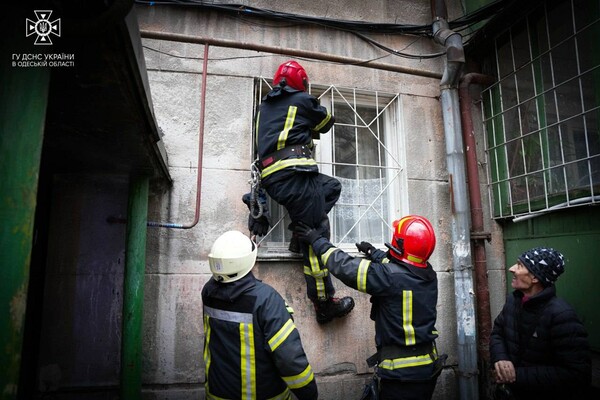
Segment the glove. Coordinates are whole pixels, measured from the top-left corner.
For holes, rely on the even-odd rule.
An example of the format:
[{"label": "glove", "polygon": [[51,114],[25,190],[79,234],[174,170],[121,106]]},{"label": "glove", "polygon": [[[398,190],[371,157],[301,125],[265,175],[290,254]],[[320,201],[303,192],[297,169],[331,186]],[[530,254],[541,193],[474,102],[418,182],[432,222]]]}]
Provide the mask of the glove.
[{"label": "glove", "polygon": [[376,249],[373,245],[368,242],[363,241],[359,243],[355,243],[356,246],[358,250],[368,256],[371,256],[372,252]]},{"label": "glove", "polygon": [[[268,231],[270,227],[270,214],[267,207],[266,201],[266,197],[263,193],[259,193],[259,200],[263,206],[263,214],[258,218],[253,218],[251,213],[248,217],[248,229],[253,235],[264,236]],[[250,192],[243,195],[242,200],[247,206],[250,211],[251,208],[250,200],[251,196]]]},{"label": "glove", "polygon": [[248,229],[253,235],[262,236],[266,235],[269,229],[270,225],[266,217],[262,215],[260,218],[256,219],[249,215],[248,218]]},{"label": "glove", "polygon": [[316,229],[312,228],[303,222],[299,221],[296,224],[294,231],[296,233],[299,240],[310,245],[323,236],[319,233]]}]

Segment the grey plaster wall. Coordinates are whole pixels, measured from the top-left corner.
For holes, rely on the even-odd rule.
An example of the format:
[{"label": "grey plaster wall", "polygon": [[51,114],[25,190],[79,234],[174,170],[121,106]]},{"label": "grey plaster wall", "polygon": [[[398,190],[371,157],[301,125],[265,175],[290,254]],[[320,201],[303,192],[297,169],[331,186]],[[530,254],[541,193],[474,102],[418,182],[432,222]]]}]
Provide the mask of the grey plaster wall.
[{"label": "grey plaster wall", "polygon": [[[198,225],[188,230],[153,228],[149,230],[144,320],[144,397],[148,399],[194,399],[202,396],[204,379],[201,288],[210,277],[206,256],[214,240],[226,230],[235,229],[246,232],[247,209],[239,199],[248,190],[254,77],[271,77],[279,64],[290,57],[237,49],[210,47],[207,73],[205,131],[201,149],[203,153],[200,218]],[[445,149],[438,79],[310,60],[301,60],[313,83],[400,93],[407,165],[408,211],[429,216],[437,232],[437,247],[431,259],[439,279],[438,323],[440,352],[449,354],[448,365],[457,364],[456,319],[454,307],[455,292],[451,266],[452,248],[450,228],[451,220]],[[203,45],[144,39],[146,61],[157,122],[163,131],[174,186],[166,192],[155,194],[151,200],[149,220],[179,223],[191,223],[195,209]],[[254,269],[255,275],[276,288],[295,310],[295,321],[319,383],[321,398],[335,400],[358,398],[371,372],[364,360],[375,351],[373,322],[369,319],[369,297],[346,287],[334,278],[339,296],[352,295],[356,302],[356,309],[347,317],[320,327],[316,322],[312,305],[306,299],[301,262],[260,261]],[[185,8],[137,5],[140,29],[178,33],[310,50],[372,60],[383,54],[350,33],[297,25],[270,23],[260,26],[239,18]],[[401,2],[381,0],[372,2],[354,1],[312,2],[252,1],[252,6],[341,19],[419,24],[430,24],[429,0]],[[504,299],[502,276],[503,260],[500,230],[485,216],[494,239],[488,247],[491,271],[490,278],[495,316]],[[379,40],[396,49],[408,48],[412,53],[432,53],[442,50],[429,39],[405,36],[373,35]],[[456,375],[451,367],[443,372],[436,389],[435,399],[457,399]],[[443,58],[418,61],[389,56],[384,62],[443,73]],[[486,210],[485,173],[480,172]],[[451,6],[449,15],[456,17],[461,9]]]}]

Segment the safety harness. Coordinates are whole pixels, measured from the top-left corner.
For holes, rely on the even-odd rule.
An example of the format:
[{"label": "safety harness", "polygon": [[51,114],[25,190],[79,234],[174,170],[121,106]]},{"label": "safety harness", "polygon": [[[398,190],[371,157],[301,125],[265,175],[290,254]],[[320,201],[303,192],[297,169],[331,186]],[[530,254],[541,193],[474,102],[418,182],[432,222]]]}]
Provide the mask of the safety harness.
[{"label": "safety harness", "polygon": [[302,157],[311,158],[312,154],[311,150],[308,145],[294,145],[292,146],[288,146],[269,154],[266,156],[258,160],[258,167],[261,172],[265,169],[274,164],[278,161],[289,158],[297,158]]},{"label": "safety harness", "polygon": [[259,160],[257,158],[251,165],[251,180],[250,203],[249,207],[250,209],[250,214],[252,218],[256,219],[260,218],[263,214],[264,210],[264,205],[259,199],[259,195],[261,188],[261,177],[260,170],[258,167]]},{"label": "safety harness", "polygon": [[437,350],[434,342],[430,342],[409,346],[389,345],[382,346],[380,350],[367,359],[368,366],[371,367],[381,363],[384,359],[393,359],[404,358],[427,355],[434,361],[438,358],[437,354]]},{"label": "safety harness", "polygon": [[250,214],[252,218],[257,219],[263,215],[264,209],[264,204],[259,199],[259,195],[261,191],[261,174],[263,170],[281,160],[292,158],[304,157],[309,158],[313,156],[308,145],[294,145],[276,151],[262,158],[257,158],[251,165],[251,178],[250,182],[251,186],[250,197]]}]

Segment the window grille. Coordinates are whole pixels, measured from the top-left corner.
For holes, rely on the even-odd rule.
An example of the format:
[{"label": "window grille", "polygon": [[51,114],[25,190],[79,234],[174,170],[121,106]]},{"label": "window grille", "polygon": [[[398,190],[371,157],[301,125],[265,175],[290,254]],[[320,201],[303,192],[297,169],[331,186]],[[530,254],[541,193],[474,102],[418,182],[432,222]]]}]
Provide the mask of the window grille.
[{"label": "window grille", "polygon": [[495,38],[495,48],[491,64],[498,81],[483,92],[482,112],[487,141],[486,152],[492,215],[496,218],[525,216],[553,209],[600,202],[600,52],[600,15],[598,2],[582,0],[544,2],[530,14],[515,23]]},{"label": "window grille", "polygon": [[[400,95],[328,86],[311,85],[308,91],[335,116],[336,122],[330,131],[320,135],[320,139],[315,141],[314,157],[317,161],[320,172],[337,178],[342,184],[341,196],[329,215],[332,234],[331,240],[335,245],[356,252],[355,242],[365,240],[381,247],[391,234],[391,221],[402,212],[407,202],[400,188],[407,187],[401,141]],[[291,234],[287,227],[291,221],[283,207],[272,201],[270,207],[274,226],[265,237],[258,240],[261,244],[259,255],[266,257],[270,255],[281,256],[286,254]],[[271,88],[270,81],[261,78],[256,80],[255,93],[255,116],[258,111],[260,100]]]}]

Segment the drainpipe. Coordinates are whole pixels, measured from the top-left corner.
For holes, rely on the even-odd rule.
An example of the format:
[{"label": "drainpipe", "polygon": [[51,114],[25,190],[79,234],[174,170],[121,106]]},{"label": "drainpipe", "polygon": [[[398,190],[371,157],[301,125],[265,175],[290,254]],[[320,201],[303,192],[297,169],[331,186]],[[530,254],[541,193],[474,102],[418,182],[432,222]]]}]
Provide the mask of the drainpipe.
[{"label": "drainpipe", "polygon": [[446,47],[446,67],[440,83],[441,99],[445,137],[451,201],[453,254],[452,267],[454,274],[455,300],[457,327],[459,396],[461,400],[473,400],[478,398],[476,331],[476,324],[470,243],[469,215],[467,193],[464,151],[461,130],[460,111],[458,93],[458,84],[460,73],[465,61],[462,37],[449,29],[446,6],[444,0],[431,0],[434,41]]},{"label": "drainpipe", "polygon": [[486,257],[485,242],[491,240],[490,232],[484,232],[482,200],[479,185],[479,178],[477,158],[471,107],[473,100],[469,92],[470,85],[475,84],[489,85],[494,82],[494,78],[486,75],[475,73],[470,73],[463,76],[460,82],[459,91],[462,127],[462,133],[465,145],[469,194],[471,215],[471,243],[474,254],[474,262],[477,312],[478,350],[480,365],[482,373],[481,381],[483,388],[481,388],[482,397],[487,398],[487,393],[491,386],[487,372],[490,368],[489,341],[492,326],[490,304]]},{"label": "drainpipe", "polygon": [[127,242],[124,281],[122,328],[121,369],[120,399],[136,400],[141,399],[142,332],[144,292],[145,257],[146,251],[148,197],[149,177],[132,177],[129,189],[128,211],[126,237]]}]

